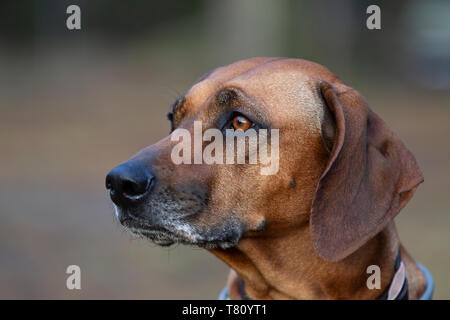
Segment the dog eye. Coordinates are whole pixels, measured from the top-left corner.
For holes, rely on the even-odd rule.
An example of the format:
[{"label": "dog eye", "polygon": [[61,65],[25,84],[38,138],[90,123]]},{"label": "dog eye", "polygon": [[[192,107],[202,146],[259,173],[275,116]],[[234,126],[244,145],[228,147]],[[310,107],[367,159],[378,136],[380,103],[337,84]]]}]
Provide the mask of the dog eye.
[{"label": "dog eye", "polygon": [[249,129],[252,125],[252,122],[244,116],[242,115],[236,115],[232,120],[232,125],[235,131],[236,130],[241,130],[245,131]]}]

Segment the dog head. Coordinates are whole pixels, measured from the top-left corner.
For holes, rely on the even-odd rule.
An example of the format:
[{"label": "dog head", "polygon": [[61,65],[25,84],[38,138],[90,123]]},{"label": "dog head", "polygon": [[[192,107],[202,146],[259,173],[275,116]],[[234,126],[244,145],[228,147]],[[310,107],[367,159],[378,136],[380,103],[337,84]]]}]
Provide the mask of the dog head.
[{"label": "dog head", "polygon": [[[329,260],[339,260],[353,252],[387,225],[411,197],[422,176],[413,156],[378,116],[371,111],[361,96],[353,89],[345,85],[327,69],[317,64],[302,60],[278,58],[253,58],[213,70],[201,78],[180,98],[170,108],[168,116],[173,130],[168,137],[142,150],[126,162],[113,169],[108,175],[106,181],[119,220],[129,231],[149,239],[159,245],[178,243],[190,244],[207,248],[228,248],[236,245],[242,237],[268,237],[309,224],[314,247],[321,256]],[[258,146],[252,149],[249,136],[244,154],[245,162],[240,164],[234,147],[229,152],[226,134],[233,129],[240,133],[255,132]],[[269,164],[259,160],[250,164],[252,155],[265,148],[278,156]],[[224,163],[206,161],[205,152],[217,158],[217,153],[223,150],[219,156]],[[210,143],[221,138],[225,140],[211,152]],[[261,174],[263,169],[275,164],[277,168],[270,174]],[[180,151],[180,142],[193,147]],[[261,146],[262,136],[257,134],[266,132],[265,145]],[[207,134],[209,129],[216,129],[215,134]],[[201,134],[200,140],[195,138],[196,132]]]}]

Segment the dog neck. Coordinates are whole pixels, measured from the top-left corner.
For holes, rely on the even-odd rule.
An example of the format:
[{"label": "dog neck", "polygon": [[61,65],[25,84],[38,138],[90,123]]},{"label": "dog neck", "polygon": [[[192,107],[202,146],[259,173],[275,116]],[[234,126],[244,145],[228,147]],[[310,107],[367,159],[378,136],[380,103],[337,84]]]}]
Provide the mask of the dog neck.
[{"label": "dog neck", "polygon": [[[246,295],[252,299],[375,299],[383,294],[389,286],[394,273],[394,264],[399,248],[399,242],[394,223],[392,221],[387,227],[351,255],[337,262],[326,261],[316,253],[310,239],[309,226],[287,232],[281,236],[273,237],[244,237],[236,247],[228,249],[212,249],[212,253],[229,265],[237,274],[231,273],[227,286],[231,299],[242,299],[237,284],[239,279],[243,280]],[[371,274],[366,272],[369,265],[375,265],[380,267],[380,289],[368,289],[367,280]]]}]

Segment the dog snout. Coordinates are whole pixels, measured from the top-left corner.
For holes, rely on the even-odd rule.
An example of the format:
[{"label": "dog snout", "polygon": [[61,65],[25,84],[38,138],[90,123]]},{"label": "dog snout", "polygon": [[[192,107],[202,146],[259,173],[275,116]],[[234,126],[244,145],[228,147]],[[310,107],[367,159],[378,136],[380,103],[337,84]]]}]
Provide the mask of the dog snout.
[{"label": "dog snout", "polygon": [[137,203],[149,193],[154,183],[155,177],[144,164],[128,161],[116,167],[109,172],[106,177],[106,187],[109,191],[112,201],[118,206],[124,208],[129,207]]}]

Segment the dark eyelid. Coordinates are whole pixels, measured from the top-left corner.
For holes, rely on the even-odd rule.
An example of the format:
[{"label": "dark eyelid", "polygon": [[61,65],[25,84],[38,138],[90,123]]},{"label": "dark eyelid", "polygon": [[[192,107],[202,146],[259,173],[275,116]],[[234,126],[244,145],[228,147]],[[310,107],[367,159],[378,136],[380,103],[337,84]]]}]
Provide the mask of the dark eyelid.
[{"label": "dark eyelid", "polygon": [[[261,103],[248,96],[242,89],[235,87],[229,87],[227,88],[222,88],[219,93],[216,97],[216,102],[220,102],[221,98],[225,97],[223,104],[218,104],[225,107],[228,111],[240,113],[252,122],[257,125],[261,128],[270,128],[270,122],[267,121],[268,118],[265,112],[261,112],[255,107]],[[237,103],[233,103],[234,100]]]},{"label": "dark eyelid", "polygon": [[233,119],[237,116],[242,116],[244,117],[249,121],[253,123],[254,123],[256,122],[252,120],[252,117],[248,116],[246,113],[239,110],[234,110],[231,115],[231,119]]},{"label": "dark eyelid", "polygon": [[180,107],[182,107],[186,100],[185,96],[180,96],[182,97],[177,98],[175,102],[173,102],[169,108],[169,114],[175,114]]},{"label": "dark eyelid", "polygon": [[179,98],[177,100],[170,105],[168,112],[166,115],[167,118],[170,122],[170,133],[172,133],[173,132],[175,128],[174,119],[174,113],[175,113],[177,108],[179,108],[180,102],[182,99],[184,103],[184,99],[185,100],[184,96]]},{"label": "dark eyelid", "polygon": [[185,96],[181,96],[174,102],[170,105],[169,110],[166,116],[167,118],[171,123],[171,133],[174,129],[174,121],[175,115],[180,108],[182,107],[186,100]]},{"label": "dark eyelid", "polygon": [[259,121],[255,120],[254,121],[254,117],[249,116],[246,112],[239,109],[229,109],[222,113],[217,122],[217,128],[220,128],[220,130],[224,130],[227,127],[232,125],[232,122],[235,117],[240,115],[248,119],[251,123],[251,127],[257,129],[264,129],[269,128],[264,124]]},{"label": "dark eyelid", "polygon": [[173,112],[169,111],[166,116],[167,116],[167,118],[170,122],[170,132],[171,134],[174,130],[174,121],[173,116],[174,118]]},{"label": "dark eyelid", "polygon": [[232,120],[235,116],[240,115],[241,115],[248,119],[252,124],[252,126],[263,129],[268,129],[269,125],[258,115],[253,113],[251,116],[246,110],[242,110],[240,107],[236,109],[229,110],[231,111],[230,120]]}]

